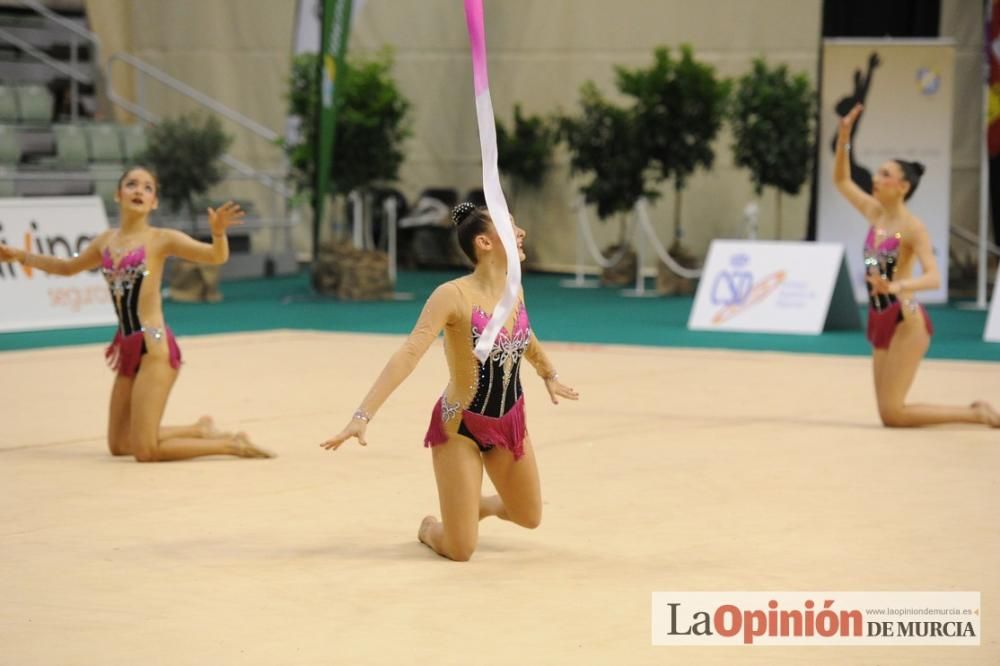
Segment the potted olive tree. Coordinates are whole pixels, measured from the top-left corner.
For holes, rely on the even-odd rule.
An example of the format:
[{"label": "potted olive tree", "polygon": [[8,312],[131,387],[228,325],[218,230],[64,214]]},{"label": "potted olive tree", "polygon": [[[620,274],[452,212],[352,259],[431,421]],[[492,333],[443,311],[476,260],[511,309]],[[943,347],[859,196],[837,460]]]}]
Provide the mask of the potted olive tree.
[{"label": "potted olive tree", "polygon": [[[674,192],[674,237],[668,253],[685,267],[696,267],[697,260],[683,244],[682,209],[682,196],[691,175],[698,169],[711,169],[715,156],[713,144],[724,120],[730,84],[727,80],[718,78],[713,67],[696,60],[690,45],[682,45],[679,59],[673,57],[667,47],[656,48],[650,66],[631,69],[623,67],[616,68],[617,86],[621,92],[635,99],[636,117],[644,139],[643,144],[658,181],[672,180]],[[657,283],[660,293],[690,293],[694,286],[687,280],[678,280],[661,261]]]},{"label": "potted olive tree", "polygon": [[[403,96],[391,74],[392,58],[388,50],[370,59],[351,58],[338,76],[337,109],[330,193],[341,198],[355,190],[365,193],[378,185],[395,181],[404,158],[403,143],[411,135],[410,102]],[[304,53],[293,60],[288,99],[290,115],[300,118],[299,139],[282,142],[290,161],[292,181],[300,195],[316,210],[315,189],[318,141],[316,119],[319,109],[317,78],[317,53]],[[321,292],[334,294],[342,298],[377,298],[392,292],[384,253],[355,249],[340,238],[321,247],[314,260],[313,284]]]},{"label": "potted olive tree", "polygon": [[[183,115],[177,118],[165,120],[147,130],[147,148],[139,160],[156,171],[158,183],[158,198],[175,219],[188,222],[191,233],[197,235],[197,211],[194,203],[225,178],[225,169],[221,159],[233,139],[225,133],[219,120],[213,116]],[[222,297],[218,288],[220,267],[196,264],[177,259],[172,261],[169,283],[169,293],[172,300],[189,301],[219,301]]]},{"label": "potted olive tree", "polygon": [[806,74],[792,74],[785,65],[770,68],[763,59],[756,59],[751,71],[739,79],[731,110],[731,120],[735,140],[733,148],[736,165],[749,168],[757,197],[761,196],[765,187],[774,187],[776,194],[776,239],[782,237],[782,194],[796,195],[809,177],[813,155],[813,136],[812,125],[815,113],[815,101],[813,91]]},{"label": "potted olive tree", "polygon": [[593,83],[589,81],[581,88],[580,115],[561,117],[560,132],[570,151],[572,173],[592,176],[579,188],[586,202],[595,205],[600,219],[618,218],[619,224],[619,241],[605,250],[615,254],[623,253],[623,259],[615,265],[602,271],[602,283],[618,286],[627,285],[634,278],[637,258],[634,251],[626,246],[627,217],[640,197],[655,198],[658,194],[648,186],[647,166],[648,158],[635,109],[619,107],[605,99]]},{"label": "potted olive tree", "polygon": [[509,179],[511,199],[516,202],[519,193],[526,189],[536,189],[541,187],[546,173],[550,166],[554,147],[558,139],[558,129],[552,121],[539,115],[525,115],[518,103],[514,108],[513,124],[509,130],[500,122],[496,123],[498,154],[498,167]]},{"label": "potted olive tree", "polygon": [[505,178],[512,213],[516,216],[523,213],[522,206],[525,193],[537,191],[542,187],[547,172],[551,165],[553,151],[558,138],[558,127],[554,120],[538,115],[525,115],[520,105],[515,104],[513,121],[509,130],[500,120],[496,121],[496,132],[498,151],[498,166],[501,173]]}]

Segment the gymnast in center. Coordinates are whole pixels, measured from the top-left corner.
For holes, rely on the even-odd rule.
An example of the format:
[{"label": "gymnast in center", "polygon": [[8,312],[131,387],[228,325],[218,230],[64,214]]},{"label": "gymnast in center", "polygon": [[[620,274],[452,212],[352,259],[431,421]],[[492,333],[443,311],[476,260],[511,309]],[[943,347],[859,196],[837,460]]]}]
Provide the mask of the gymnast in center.
[{"label": "gymnast in center", "polygon": [[[457,561],[468,561],[477,546],[479,521],[492,515],[530,529],[540,525],[542,505],[540,483],[533,446],[526,427],[524,395],[519,375],[521,358],[527,358],[541,377],[554,405],[560,397],[577,401],[578,392],[560,382],[559,377],[532,330],[522,292],[510,320],[501,329],[486,359],[481,362],[473,351],[492,315],[486,309],[499,302],[507,279],[507,254],[486,208],[463,202],[451,212],[460,246],[475,267],[472,273],[439,285],[429,297],[414,328],[400,349],[392,356],[344,430],[320,446],[333,451],[353,436],[366,446],[366,428],[393,391],[406,379],[442,330],[450,380],[432,411],[423,444],[431,449],[442,517],[426,516],[418,529],[418,539],[439,555]],[[525,231],[512,222],[519,260],[523,262]],[[483,468],[499,495],[481,496]]]}]

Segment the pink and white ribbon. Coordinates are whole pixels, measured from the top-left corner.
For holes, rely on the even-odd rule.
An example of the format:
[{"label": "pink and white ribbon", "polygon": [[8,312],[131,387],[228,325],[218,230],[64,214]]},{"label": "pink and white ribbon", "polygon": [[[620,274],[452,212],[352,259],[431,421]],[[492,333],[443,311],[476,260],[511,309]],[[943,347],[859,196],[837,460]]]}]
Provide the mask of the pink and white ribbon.
[{"label": "pink and white ribbon", "polygon": [[481,335],[475,348],[475,355],[482,362],[486,360],[500,330],[518,302],[521,288],[521,269],[514,230],[500,182],[494,113],[489,88],[482,0],[464,0],[473,69],[475,99],[483,168],[483,188],[488,210],[503,246],[507,259],[507,275],[503,295],[493,309],[491,319]]}]

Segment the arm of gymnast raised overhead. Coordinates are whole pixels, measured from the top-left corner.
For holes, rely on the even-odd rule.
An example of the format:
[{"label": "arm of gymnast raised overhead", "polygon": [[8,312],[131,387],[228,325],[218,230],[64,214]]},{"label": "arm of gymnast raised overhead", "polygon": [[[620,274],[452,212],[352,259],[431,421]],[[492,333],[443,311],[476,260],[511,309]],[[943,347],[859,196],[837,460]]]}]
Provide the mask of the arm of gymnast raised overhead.
[{"label": "arm of gymnast raised overhead", "polygon": [[212,239],[212,243],[205,243],[197,240],[178,230],[168,229],[162,230],[165,241],[165,254],[196,263],[217,265],[227,262],[229,255],[228,239],[226,233],[230,227],[242,224],[245,213],[240,209],[239,205],[229,201],[217,209],[208,208]]},{"label": "arm of gymnast raised overhead", "polygon": [[876,199],[860,188],[851,178],[850,158],[848,153],[850,149],[850,138],[853,126],[863,109],[862,104],[857,104],[848,115],[841,119],[836,147],[833,175],[833,181],[839,192],[871,223],[877,216],[881,210],[881,206]]},{"label": "arm of gymnast raised overhead", "polygon": [[18,262],[22,264],[29,275],[34,268],[50,274],[65,276],[71,276],[87,270],[93,270],[101,265],[101,249],[106,243],[106,238],[112,232],[106,231],[100,234],[93,240],[77,255],[67,258],[31,253],[25,250],[0,244],[0,262]]},{"label": "arm of gymnast raised overhead", "polygon": [[382,405],[394,391],[412,372],[429,347],[434,342],[445,325],[458,317],[459,295],[455,284],[445,283],[437,288],[428,299],[413,329],[402,346],[393,355],[387,363],[348,424],[339,434],[321,445],[328,450],[337,448],[350,437],[357,437],[361,445],[366,445],[365,432],[368,423]]}]

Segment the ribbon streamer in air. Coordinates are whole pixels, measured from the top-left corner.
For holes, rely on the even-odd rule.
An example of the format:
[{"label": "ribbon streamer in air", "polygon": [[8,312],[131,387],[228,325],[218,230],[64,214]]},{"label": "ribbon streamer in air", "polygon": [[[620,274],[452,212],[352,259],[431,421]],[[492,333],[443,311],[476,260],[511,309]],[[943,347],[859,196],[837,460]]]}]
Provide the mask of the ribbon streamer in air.
[{"label": "ribbon streamer in air", "polygon": [[483,189],[489,213],[503,246],[507,259],[507,275],[504,290],[500,300],[493,309],[491,319],[480,336],[475,348],[475,355],[482,363],[486,360],[500,330],[512,312],[519,299],[521,287],[521,270],[514,230],[499,178],[495,120],[488,82],[483,5],[482,0],[465,0],[464,4],[470,43],[477,117],[483,166]]}]

